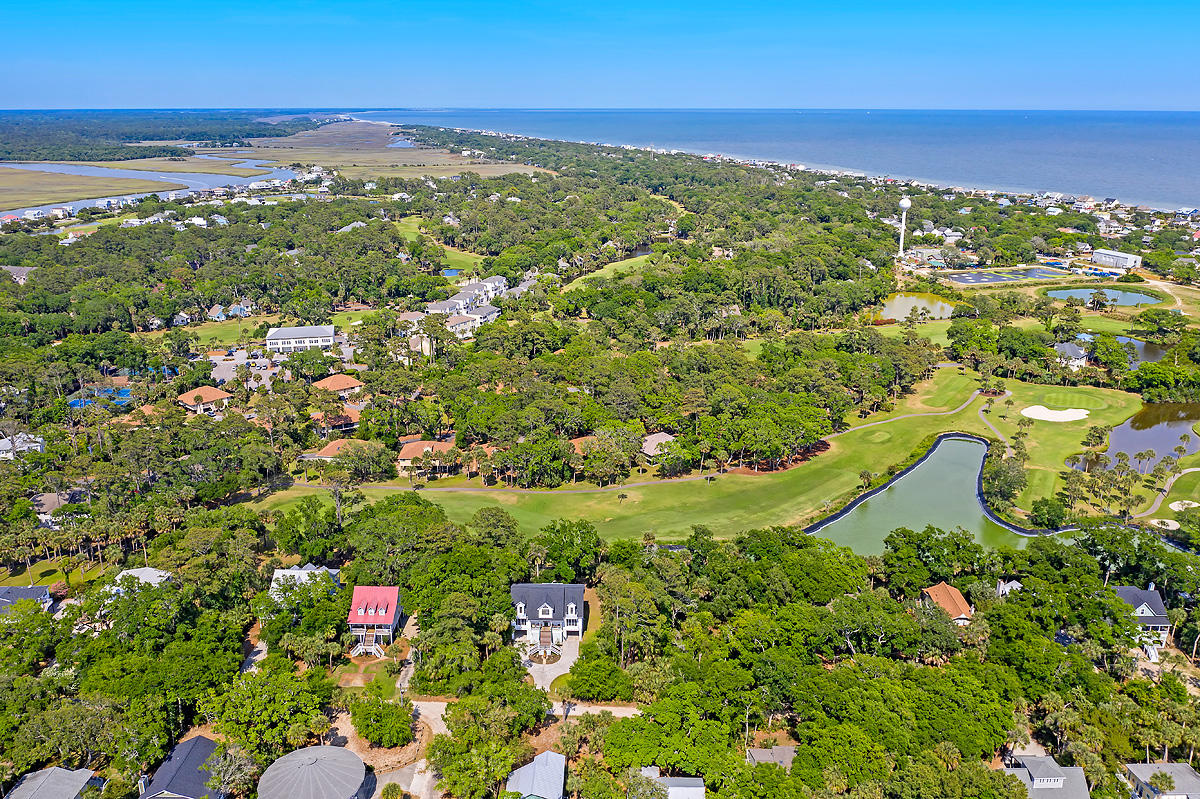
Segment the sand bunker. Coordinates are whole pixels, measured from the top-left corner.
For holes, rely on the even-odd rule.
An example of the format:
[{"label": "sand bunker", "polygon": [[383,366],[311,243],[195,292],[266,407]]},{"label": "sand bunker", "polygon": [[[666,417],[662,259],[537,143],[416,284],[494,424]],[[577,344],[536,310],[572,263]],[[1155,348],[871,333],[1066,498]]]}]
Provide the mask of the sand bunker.
[{"label": "sand bunker", "polygon": [[1172,511],[1179,512],[1189,508],[1200,507],[1200,503],[1189,500],[1179,500],[1169,504],[1169,507]]},{"label": "sand bunker", "polygon": [[1168,519],[1151,519],[1149,523],[1162,529],[1172,531],[1180,529],[1180,523],[1174,520]]},{"label": "sand bunker", "polygon": [[1060,422],[1076,421],[1086,419],[1090,412],[1084,409],[1053,410],[1041,405],[1034,405],[1021,410],[1022,415],[1032,419],[1045,421]]}]

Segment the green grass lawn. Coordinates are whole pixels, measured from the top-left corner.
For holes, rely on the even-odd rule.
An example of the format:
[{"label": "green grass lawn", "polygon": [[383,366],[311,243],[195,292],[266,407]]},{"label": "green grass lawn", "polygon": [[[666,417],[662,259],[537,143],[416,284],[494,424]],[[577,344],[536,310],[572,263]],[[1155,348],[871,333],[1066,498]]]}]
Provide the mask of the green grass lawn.
[{"label": "green grass lawn", "polygon": [[377,312],[374,310],[366,311],[344,311],[333,314],[332,318],[332,322],[337,330],[344,332],[350,328],[354,322],[360,321]]},{"label": "green grass lawn", "polygon": [[[213,343],[218,347],[228,347],[236,344],[243,330],[248,334],[264,323],[273,324],[279,321],[279,314],[253,316],[245,319],[235,318],[219,321],[208,321],[197,325],[187,326],[186,330],[197,335],[199,348],[206,349]],[[162,337],[166,332],[166,328],[158,330],[145,332],[140,334],[148,338]]]},{"label": "green grass lawn", "polygon": [[[927,436],[948,430],[993,435],[977,414],[985,401],[978,397],[962,410],[952,414],[912,418],[866,429],[861,424],[906,414],[956,409],[976,387],[973,376],[951,368],[941,370],[915,394],[900,401],[894,410],[852,423],[858,427],[832,440],[829,450],[790,470],[768,474],[724,474],[711,481],[667,482],[644,486],[627,486],[603,492],[569,493],[571,487],[550,491],[422,492],[424,496],[443,507],[452,521],[463,523],[480,507],[499,506],[511,512],[526,532],[533,532],[556,518],[582,518],[593,522],[605,538],[640,538],[647,530],[666,540],[688,536],[692,524],[705,524],[720,536],[731,536],[744,530],[776,524],[796,524],[812,521],[860,492],[859,472],[865,469],[878,473],[905,460]],[[1014,394],[1014,405],[1008,419],[1002,418],[1003,406],[997,402],[990,420],[1005,434],[1015,432],[1019,409],[1036,403],[1054,407],[1054,399],[1071,399],[1074,407],[1091,406],[1090,419],[1068,423],[1035,422],[1029,437],[1030,469],[1044,473],[1031,476],[1031,487],[1019,501],[1026,509],[1034,498],[1056,488],[1065,457],[1081,450],[1080,442],[1089,424],[1118,424],[1141,407],[1137,395],[1088,387],[1068,389],[1007,381]],[[289,508],[306,494],[328,495],[316,486],[297,486],[254,501],[255,509]],[[395,494],[395,489],[366,487],[363,492],[370,502]]]},{"label": "green grass lawn", "polygon": [[642,268],[648,261],[650,255],[642,255],[613,262],[606,265],[597,270],[575,279],[564,287],[563,291],[567,291],[582,287],[589,278],[601,276],[611,278],[618,272],[631,272]]},{"label": "green grass lawn", "polygon": [[1006,408],[1003,400],[997,400],[988,418],[1007,437],[1016,432],[1021,410],[1032,405],[1042,405],[1055,410],[1082,408],[1089,411],[1089,416],[1082,420],[1067,422],[1034,421],[1025,442],[1030,457],[1027,466],[1027,487],[1018,499],[1018,506],[1029,509],[1034,499],[1051,495],[1061,488],[1061,473],[1066,470],[1065,459],[1072,454],[1083,452],[1082,440],[1088,428],[1094,425],[1118,425],[1141,409],[1142,403],[1138,395],[1115,390],[1090,387],[1057,387],[1007,381],[1006,386],[1013,392],[1011,409]]},{"label": "green grass lawn", "polygon": [[445,253],[444,258],[444,262],[448,268],[457,269],[470,273],[474,273],[477,269],[478,265],[484,260],[484,256],[443,246]]},{"label": "green grass lawn", "polygon": [[[470,273],[474,273],[480,263],[484,260],[484,256],[455,249],[440,243],[445,252],[444,262],[447,268],[458,269]],[[409,237],[414,237],[423,235],[420,230],[421,218],[417,216],[410,216],[392,222],[402,234]]]},{"label": "green grass lawn", "polygon": [[[1104,332],[1123,335],[1128,333],[1131,326],[1129,321],[1093,312],[1085,312],[1082,316],[1082,329],[1086,332]],[[950,346],[947,332],[952,320],[935,320],[918,324],[916,328],[919,335],[931,339],[933,343],[945,347]],[[904,333],[904,328],[900,323],[878,327],[882,334],[889,337],[901,337]],[[1041,323],[1032,317],[1014,320],[1013,325],[1024,329],[1041,328]]]},{"label": "green grass lawn", "polygon": [[[1169,508],[1170,503],[1180,500],[1200,501],[1200,472],[1184,475],[1175,482],[1170,493],[1163,501],[1159,509],[1152,517],[1156,518],[1175,518],[1178,514]],[[1185,459],[1184,468],[1200,466],[1200,455]]]},{"label": "green grass lawn", "polygon": [[[34,584],[48,586],[58,582],[67,582],[66,577],[58,562],[54,560],[33,561],[31,570]],[[88,571],[84,572],[77,568],[71,572],[69,584],[73,587],[96,580],[106,572],[93,560],[92,566]],[[30,579],[23,566],[15,568],[6,578],[0,580],[0,585],[7,586],[30,586]]]},{"label": "green grass lawn", "polygon": [[413,236],[420,235],[421,218],[417,216],[410,216],[394,221],[393,223],[401,233],[407,236]]}]

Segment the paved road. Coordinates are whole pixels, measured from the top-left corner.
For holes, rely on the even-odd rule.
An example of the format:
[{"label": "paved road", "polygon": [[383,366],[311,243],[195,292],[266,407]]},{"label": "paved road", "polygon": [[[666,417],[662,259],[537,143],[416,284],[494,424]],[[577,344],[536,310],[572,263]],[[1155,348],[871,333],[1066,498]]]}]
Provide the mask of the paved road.
[{"label": "paved road", "polygon": [[1200,472],[1200,467],[1195,467],[1182,470],[1178,475],[1172,476],[1168,481],[1163,491],[1158,494],[1149,508],[1143,512],[1133,515],[1132,518],[1142,518],[1156,513],[1160,507],[1163,500],[1168,496],[1173,485],[1177,479],[1189,473]]}]

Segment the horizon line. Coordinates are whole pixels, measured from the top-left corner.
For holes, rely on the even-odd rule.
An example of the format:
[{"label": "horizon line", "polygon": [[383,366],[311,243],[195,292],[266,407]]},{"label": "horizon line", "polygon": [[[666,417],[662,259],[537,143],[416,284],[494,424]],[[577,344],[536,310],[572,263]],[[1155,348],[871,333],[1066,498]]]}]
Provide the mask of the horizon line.
[{"label": "horizon line", "polygon": [[198,106],[192,106],[32,107],[0,108],[0,113],[20,112],[105,111],[224,111],[228,112],[255,111],[338,113],[370,113],[392,111],[402,111],[428,113],[473,111],[478,112],[633,112],[646,111],[669,112],[787,112],[947,112],[992,113],[1123,113],[1200,114],[1200,109],[1138,108],[1039,108],[953,107],[831,106],[827,107],[773,106],[710,106],[464,106],[264,106],[260,105],[238,106]]}]

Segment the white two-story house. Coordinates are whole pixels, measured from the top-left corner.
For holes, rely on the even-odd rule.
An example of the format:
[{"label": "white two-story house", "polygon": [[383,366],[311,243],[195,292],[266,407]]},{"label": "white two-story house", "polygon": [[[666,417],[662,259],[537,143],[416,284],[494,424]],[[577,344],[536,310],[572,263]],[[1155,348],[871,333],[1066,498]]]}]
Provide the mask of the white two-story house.
[{"label": "white two-story house", "polygon": [[1152,582],[1146,590],[1131,586],[1115,586],[1114,590],[1118,597],[1132,607],[1132,611],[1142,631],[1142,643],[1157,646],[1165,646],[1169,636],[1171,625],[1164,602]]},{"label": "white two-story house", "polygon": [[514,643],[525,644],[527,653],[531,655],[559,653],[561,645],[569,635],[582,635],[585,622],[584,585],[575,584],[548,583],[526,583],[513,585],[510,592],[514,615],[512,624]]}]

